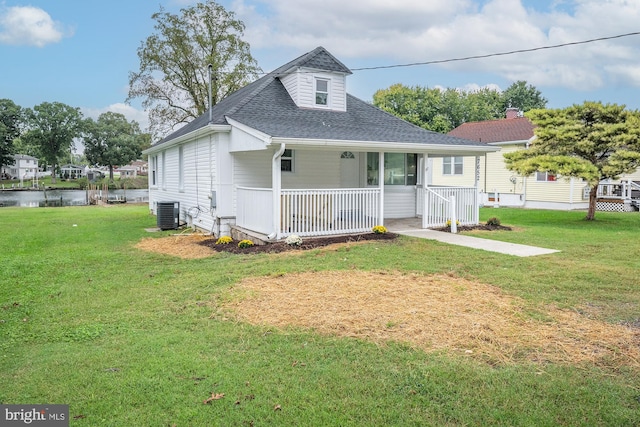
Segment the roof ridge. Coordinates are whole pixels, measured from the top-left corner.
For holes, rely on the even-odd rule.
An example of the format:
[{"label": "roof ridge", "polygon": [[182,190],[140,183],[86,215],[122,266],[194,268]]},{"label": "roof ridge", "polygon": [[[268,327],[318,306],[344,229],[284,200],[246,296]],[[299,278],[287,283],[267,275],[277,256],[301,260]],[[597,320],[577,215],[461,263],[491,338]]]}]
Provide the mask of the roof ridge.
[{"label": "roof ridge", "polygon": [[471,124],[487,123],[494,122],[503,122],[516,120],[520,120],[524,119],[530,122],[532,121],[526,117],[522,116],[524,117],[504,118],[506,117],[496,119],[484,120],[473,121],[462,123],[460,126]]}]

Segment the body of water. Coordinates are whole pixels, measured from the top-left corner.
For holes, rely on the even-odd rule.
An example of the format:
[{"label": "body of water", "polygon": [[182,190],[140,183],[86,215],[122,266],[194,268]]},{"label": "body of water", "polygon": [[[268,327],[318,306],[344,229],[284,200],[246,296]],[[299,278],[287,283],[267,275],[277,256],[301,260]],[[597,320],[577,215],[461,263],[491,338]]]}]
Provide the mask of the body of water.
[{"label": "body of water", "polygon": [[[88,205],[87,191],[83,190],[70,190],[24,191],[8,190],[6,191],[0,191],[0,207],[43,207],[66,206],[77,206]],[[147,189],[138,189],[134,190],[109,190],[109,198],[117,197],[121,199],[125,197],[128,203],[135,203],[148,202],[149,198],[149,194]]]}]

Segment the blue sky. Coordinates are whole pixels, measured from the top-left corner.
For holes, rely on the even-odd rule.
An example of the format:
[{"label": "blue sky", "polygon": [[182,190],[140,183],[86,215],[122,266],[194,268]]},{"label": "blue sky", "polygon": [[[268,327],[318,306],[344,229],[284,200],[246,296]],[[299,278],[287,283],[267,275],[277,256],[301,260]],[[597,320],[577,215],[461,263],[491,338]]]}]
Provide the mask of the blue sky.
[{"label": "blue sky", "polygon": [[[440,60],[559,44],[640,31],[640,1],[623,0],[348,0],[220,0],[220,4],[233,11],[246,25],[245,38],[263,70],[268,71],[318,46],[324,46],[351,69]],[[0,0],[0,98],[8,98],[24,107],[56,101],[80,108],[86,116],[95,117],[105,111],[120,112],[146,126],[146,115],[137,101],[125,106],[128,87],[128,72],[138,70],[137,47],[154,31],[151,16],[161,5],[171,13],[196,2],[189,0],[60,0]],[[561,108],[588,100],[622,104],[640,110],[640,35],[550,50],[445,64],[358,71],[348,78],[348,92],[369,102],[374,92],[396,83],[434,87],[472,89],[486,86],[505,89],[516,80],[525,80],[537,87],[548,100],[550,108]]]}]

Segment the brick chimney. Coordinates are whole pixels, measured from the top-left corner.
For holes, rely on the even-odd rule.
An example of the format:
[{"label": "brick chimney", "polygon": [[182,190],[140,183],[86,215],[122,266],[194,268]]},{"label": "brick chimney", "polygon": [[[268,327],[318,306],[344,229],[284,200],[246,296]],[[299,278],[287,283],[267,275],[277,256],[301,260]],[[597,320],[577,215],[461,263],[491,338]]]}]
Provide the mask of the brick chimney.
[{"label": "brick chimney", "polygon": [[520,109],[511,107],[506,109],[506,117],[507,119],[511,119],[519,117],[519,110]]}]

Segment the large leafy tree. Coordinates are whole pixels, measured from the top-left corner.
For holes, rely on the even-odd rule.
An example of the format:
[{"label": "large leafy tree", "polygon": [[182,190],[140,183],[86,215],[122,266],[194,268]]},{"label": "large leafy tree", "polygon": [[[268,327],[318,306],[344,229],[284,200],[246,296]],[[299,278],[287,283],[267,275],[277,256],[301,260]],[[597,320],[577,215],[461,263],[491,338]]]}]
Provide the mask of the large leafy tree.
[{"label": "large leafy tree", "polygon": [[505,117],[505,111],[507,107],[514,107],[526,112],[533,108],[544,108],[547,102],[534,87],[521,81],[513,84],[503,92],[493,89],[484,88],[477,91],[468,91],[453,89],[426,88],[419,86],[410,87],[398,84],[376,91],[373,96],[373,104],[383,109],[414,124],[430,130],[445,133],[466,122],[497,119]]},{"label": "large leafy tree", "polygon": [[503,111],[509,108],[517,108],[521,111],[526,112],[535,109],[542,109],[546,108],[548,99],[544,98],[539,90],[525,81],[517,81],[508,87],[501,95],[503,106]]},{"label": "large leafy tree", "polygon": [[187,123],[204,113],[208,109],[209,77],[208,65],[212,65],[212,104],[216,103],[256,78],[260,70],[250,52],[250,45],[242,40],[244,24],[222,6],[210,0],[180,10],[179,16],[161,10],[153,15],[156,32],[147,38],[138,50],[140,70],[129,74],[129,91],[127,101],[143,97],[142,106],[149,111],[150,129],[156,137],[164,136],[178,125]]},{"label": "large leafy tree", "polygon": [[139,125],[136,121],[129,122],[123,114],[107,112],[100,115],[96,121],[88,119],[85,125],[84,143],[85,149],[85,155],[90,164],[108,166],[110,179],[113,180],[113,166],[123,165],[140,158],[142,150],[149,145],[150,140],[147,134],[141,133]]},{"label": "large leafy tree", "polygon": [[525,114],[536,126],[534,132],[536,137],[529,149],[504,154],[507,168],[522,175],[528,175],[537,171],[547,172],[566,177],[576,177],[587,181],[590,186],[589,206],[586,219],[592,221],[595,217],[597,191],[599,182],[606,179],[618,179],[622,174],[634,172],[640,165],[640,112],[627,110],[624,106],[594,102],[586,102],[581,105],[574,105],[564,109],[532,110]]},{"label": "large leafy tree", "polygon": [[[13,163],[12,155],[14,154],[14,140],[20,136],[24,118],[24,112],[22,108],[9,99],[0,99],[0,168],[5,165]],[[0,181],[2,177],[0,174]]]},{"label": "large leafy tree", "polygon": [[74,139],[81,136],[83,125],[83,118],[79,109],[57,102],[45,102],[25,111],[28,131],[23,135],[24,144],[37,147],[40,157],[52,166],[52,183],[55,183],[55,171],[61,157],[70,154]]}]

